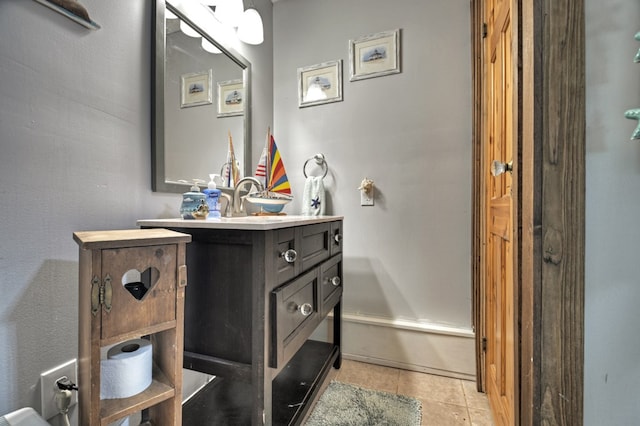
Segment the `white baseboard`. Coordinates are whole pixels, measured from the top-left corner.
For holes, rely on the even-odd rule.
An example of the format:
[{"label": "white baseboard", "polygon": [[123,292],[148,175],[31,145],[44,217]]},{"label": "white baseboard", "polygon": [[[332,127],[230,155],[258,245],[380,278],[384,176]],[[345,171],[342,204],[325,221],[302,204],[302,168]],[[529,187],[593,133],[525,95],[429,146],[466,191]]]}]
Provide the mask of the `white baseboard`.
[{"label": "white baseboard", "polygon": [[[398,320],[350,314],[343,314],[342,339],[342,352],[344,358],[381,365],[469,380],[475,380],[475,338],[473,330],[404,320]],[[332,318],[328,317],[326,325],[319,327],[313,337],[318,338],[328,338],[332,328]]]}]

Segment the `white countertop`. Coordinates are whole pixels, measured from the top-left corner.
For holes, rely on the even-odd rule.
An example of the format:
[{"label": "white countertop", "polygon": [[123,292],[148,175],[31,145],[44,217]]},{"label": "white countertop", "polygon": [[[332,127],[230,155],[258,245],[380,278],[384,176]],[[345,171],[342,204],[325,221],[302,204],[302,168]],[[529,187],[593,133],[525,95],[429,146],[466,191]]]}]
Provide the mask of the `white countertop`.
[{"label": "white countertop", "polygon": [[185,228],[214,229],[260,230],[268,230],[320,223],[342,220],[344,216],[311,216],[289,215],[284,215],[280,216],[250,216],[226,218],[207,220],[188,220],[179,218],[163,219],[146,219],[137,221],[137,226],[144,227]]}]

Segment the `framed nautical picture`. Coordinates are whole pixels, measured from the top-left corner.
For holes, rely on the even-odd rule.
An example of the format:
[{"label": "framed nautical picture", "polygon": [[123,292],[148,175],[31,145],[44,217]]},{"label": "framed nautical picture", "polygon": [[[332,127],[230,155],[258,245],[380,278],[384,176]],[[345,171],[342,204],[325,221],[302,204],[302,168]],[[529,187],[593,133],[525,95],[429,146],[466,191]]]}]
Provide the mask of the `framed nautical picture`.
[{"label": "framed nautical picture", "polygon": [[233,80],[218,82],[218,117],[226,117],[243,115],[245,102],[245,92],[243,82],[243,80],[239,79],[237,80]]},{"label": "framed nautical picture", "polygon": [[299,108],[335,102],[343,100],[342,89],[342,60],[337,60],[299,68],[298,69],[298,104]]},{"label": "framed nautical picture", "polygon": [[349,42],[350,68],[350,81],[354,81],[393,74],[400,73],[400,29],[387,31],[361,37]]},{"label": "framed nautical picture", "polygon": [[197,106],[201,105],[212,104],[212,70],[210,69],[207,71],[181,75],[181,108]]}]

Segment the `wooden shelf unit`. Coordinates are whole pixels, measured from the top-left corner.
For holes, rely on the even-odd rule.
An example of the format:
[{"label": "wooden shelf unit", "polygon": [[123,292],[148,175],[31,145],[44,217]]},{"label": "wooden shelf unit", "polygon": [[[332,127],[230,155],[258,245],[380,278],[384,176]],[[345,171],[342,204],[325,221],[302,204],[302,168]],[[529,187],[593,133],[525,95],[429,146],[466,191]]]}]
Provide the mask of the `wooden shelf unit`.
[{"label": "wooden shelf unit", "polygon": [[[89,426],[103,426],[144,409],[149,409],[149,416],[154,425],[178,426],[182,424],[181,409],[185,287],[187,283],[185,259],[186,244],[192,240],[190,235],[163,229],[74,232],[73,236],[79,247],[79,333],[78,352],[79,424]],[[142,337],[150,339],[153,346],[153,381],[146,390],[128,398],[100,400],[100,364],[102,348],[125,341]],[[124,287],[126,274],[133,269],[146,278],[146,293],[139,300]]]}]

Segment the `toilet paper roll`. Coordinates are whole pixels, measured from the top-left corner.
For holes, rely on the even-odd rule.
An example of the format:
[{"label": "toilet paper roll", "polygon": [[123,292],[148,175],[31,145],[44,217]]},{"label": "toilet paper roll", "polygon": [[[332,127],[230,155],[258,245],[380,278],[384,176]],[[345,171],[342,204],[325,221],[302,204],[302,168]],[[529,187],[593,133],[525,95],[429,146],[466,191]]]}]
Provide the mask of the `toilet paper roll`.
[{"label": "toilet paper roll", "polygon": [[101,399],[109,399],[126,398],[137,394],[145,390],[152,383],[152,346],[150,341],[143,339],[136,339],[119,343],[107,351],[107,359],[101,360],[101,390],[100,388]]}]

